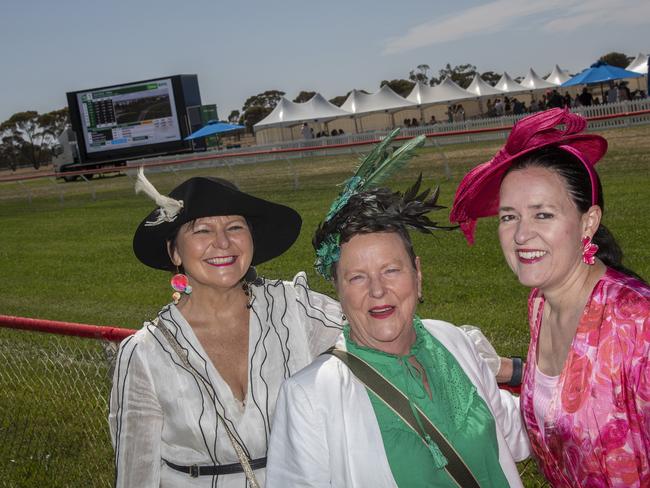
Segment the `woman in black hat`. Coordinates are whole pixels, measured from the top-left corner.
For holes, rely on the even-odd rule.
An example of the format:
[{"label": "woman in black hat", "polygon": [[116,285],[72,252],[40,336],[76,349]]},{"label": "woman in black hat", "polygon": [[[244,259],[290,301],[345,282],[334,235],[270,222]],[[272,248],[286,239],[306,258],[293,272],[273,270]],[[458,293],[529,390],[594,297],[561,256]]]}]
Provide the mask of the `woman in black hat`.
[{"label": "woman in black hat", "polygon": [[225,179],[196,177],[183,182],[167,196],[160,195],[140,171],[135,191],[144,190],[159,206],[140,223],[132,243],[138,260],[151,267],[175,273],[171,284],[176,290],[174,302],[162,308],[157,317],[121,344],[115,371],[110,404],[109,424],[115,449],[117,487],[185,486],[236,487],[263,486],[270,424],[280,383],[332,344],[341,331],[341,310],[337,302],[308,289],[304,273],[299,273],[292,282],[257,278],[253,267],[285,252],[298,237],[302,219],[293,209],[243,193]]}]

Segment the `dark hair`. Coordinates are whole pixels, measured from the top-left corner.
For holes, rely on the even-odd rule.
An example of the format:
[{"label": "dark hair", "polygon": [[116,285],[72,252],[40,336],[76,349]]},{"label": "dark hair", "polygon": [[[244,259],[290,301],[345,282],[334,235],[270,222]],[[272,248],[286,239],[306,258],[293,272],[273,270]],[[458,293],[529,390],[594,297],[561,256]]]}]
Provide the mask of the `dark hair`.
[{"label": "dark hair", "polygon": [[[348,241],[356,235],[383,232],[390,232],[398,234],[402,240],[414,268],[416,264],[416,256],[408,229],[412,229],[429,234],[434,230],[452,230],[456,228],[439,226],[425,215],[434,210],[443,208],[437,204],[438,193],[437,189],[430,195],[430,190],[426,190],[418,195],[421,179],[421,174],[416,183],[403,194],[399,192],[393,192],[387,188],[378,188],[355,194],[349,198],[348,202],[330,219],[320,224],[316,230],[312,242],[314,249],[318,250],[324,242],[333,234],[339,234],[338,242],[339,246]],[[335,279],[338,259],[333,264],[331,270],[331,276]]]},{"label": "dark hair", "polygon": [[[592,205],[592,187],[589,173],[582,162],[574,155],[558,147],[550,146],[529,153],[516,160],[506,173],[531,167],[537,167],[549,169],[559,175],[564,181],[569,194],[576,207],[581,214],[586,213]],[[592,240],[599,248],[596,255],[606,266],[643,281],[640,276],[623,265],[623,252],[610,231],[601,223],[593,236]],[[601,208],[603,215],[605,211],[604,199],[601,182],[598,174],[594,171],[597,189],[597,199],[596,204]]]}]

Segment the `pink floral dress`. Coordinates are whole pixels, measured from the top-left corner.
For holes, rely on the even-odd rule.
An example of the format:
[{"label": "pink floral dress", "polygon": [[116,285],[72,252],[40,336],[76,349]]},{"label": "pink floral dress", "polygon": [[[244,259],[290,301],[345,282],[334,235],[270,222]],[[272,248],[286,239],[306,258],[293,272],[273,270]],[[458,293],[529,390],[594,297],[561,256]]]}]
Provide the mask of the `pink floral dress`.
[{"label": "pink floral dress", "polygon": [[[544,474],[554,487],[650,487],[650,286],[609,268],[593,290],[582,316],[554,395],[544,419],[544,435],[540,431],[533,409],[534,367],[527,368],[522,386],[521,405],[532,448]],[[529,320],[531,328],[531,339],[527,361],[530,366],[535,363],[544,297],[535,288],[529,298]]]}]

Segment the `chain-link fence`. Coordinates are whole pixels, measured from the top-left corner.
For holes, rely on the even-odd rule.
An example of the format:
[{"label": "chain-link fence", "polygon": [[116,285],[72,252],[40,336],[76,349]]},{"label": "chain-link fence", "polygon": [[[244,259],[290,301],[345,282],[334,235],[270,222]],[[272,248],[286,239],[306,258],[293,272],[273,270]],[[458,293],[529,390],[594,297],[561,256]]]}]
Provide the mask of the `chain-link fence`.
[{"label": "chain-link fence", "polygon": [[[113,455],[107,421],[110,387],[117,342],[0,327],[0,445],[0,486],[14,488],[57,487],[109,487],[113,485],[114,471]],[[536,487],[546,486],[541,480],[532,461],[519,464],[525,486]]]},{"label": "chain-link fence", "polygon": [[113,455],[107,423],[108,406],[113,360],[117,344],[103,340],[92,340],[78,337],[0,328],[0,461],[0,487],[110,487],[114,478]]}]

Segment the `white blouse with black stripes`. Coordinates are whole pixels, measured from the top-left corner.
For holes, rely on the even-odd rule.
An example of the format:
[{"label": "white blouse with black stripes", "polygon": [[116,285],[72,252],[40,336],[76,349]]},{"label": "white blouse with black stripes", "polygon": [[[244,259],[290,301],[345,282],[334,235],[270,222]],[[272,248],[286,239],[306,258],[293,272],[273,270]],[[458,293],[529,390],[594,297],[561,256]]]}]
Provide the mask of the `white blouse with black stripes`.
[{"label": "white blouse with black stripes", "polygon": [[[115,452],[117,487],[233,487],[246,488],[247,484],[243,473],[193,478],[170,468],[162,460],[185,466],[194,464],[203,465],[230,464],[238,461],[224,428],[217,424],[215,412],[220,412],[252,460],[266,456],[272,418],[279,389],[284,380],[311,362],[315,357],[334,343],[341,330],[341,308],[335,300],[309,289],[305,273],[298,273],[292,282],[264,280],[263,284],[253,287],[253,302],[250,317],[249,350],[249,381],[245,404],[238,401],[213,365],[187,322],[173,304],[165,306],[159,313],[159,318],[187,352],[191,371],[184,365],[158,328],[150,323],[121,343],[116,365],[110,401],[109,424]],[[258,469],[255,473],[260,484],[264,485],[265,469]]]}]

